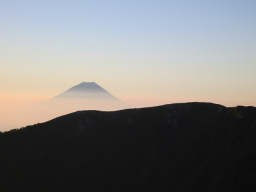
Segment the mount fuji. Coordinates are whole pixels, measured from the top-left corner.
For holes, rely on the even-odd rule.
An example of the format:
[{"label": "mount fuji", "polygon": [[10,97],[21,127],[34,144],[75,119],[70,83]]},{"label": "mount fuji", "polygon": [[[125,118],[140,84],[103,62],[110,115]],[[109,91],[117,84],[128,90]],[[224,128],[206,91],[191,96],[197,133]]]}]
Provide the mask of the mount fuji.
[{"label": "mount fuji", "polygon": [[90,101],[107,101],[120,102],[120,100],[115,97],[106,90],[96,83],[94,82],[81,82],[80,84],[76,85],[75,86],[56,96],[55,98],[70,99],[82,99]]}]

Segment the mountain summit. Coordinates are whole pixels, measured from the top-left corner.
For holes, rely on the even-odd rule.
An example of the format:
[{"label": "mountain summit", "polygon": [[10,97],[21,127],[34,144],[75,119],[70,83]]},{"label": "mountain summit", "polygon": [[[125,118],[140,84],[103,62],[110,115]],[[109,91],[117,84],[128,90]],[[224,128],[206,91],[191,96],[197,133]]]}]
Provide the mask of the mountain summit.
[{"label": "mountain summit", "polygon": [[86,91],[101,92],[108,92],[96,83],[94,82],[81,82],[81,83],[73,87],[66,91],[71,92],[81,92]]},{"label": "mountain summit", "polygon": [[68,98],[73,99],[77,98],[80,99],[93,100],[97,100],[118,101],[118,99],[112,95],[98,84],[94,82],[81,82],[81,83],[67,90],[63,93],[57,96],[56,98]]}]

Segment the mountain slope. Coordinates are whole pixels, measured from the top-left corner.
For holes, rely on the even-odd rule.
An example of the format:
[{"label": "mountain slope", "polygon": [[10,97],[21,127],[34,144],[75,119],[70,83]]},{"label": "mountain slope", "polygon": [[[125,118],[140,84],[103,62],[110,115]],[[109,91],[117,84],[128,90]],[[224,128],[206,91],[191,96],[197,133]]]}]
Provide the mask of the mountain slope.
[{"label": "mountain slope", "polygon": [[132,109],[112,112],[82,111],[63,116],[48,122],[4,133],[0,135],[1,172],[4,177],[0,180],[3,191],[11,191],[23,189],[34,191],[128,191],[234,191],[247,191],[254,186],[256,175],[255,167],[256,157],[256,107],[243,107],[229,108],[219,105],[208,103],[186,103],[184,104],[175,104],[143,109]]}]

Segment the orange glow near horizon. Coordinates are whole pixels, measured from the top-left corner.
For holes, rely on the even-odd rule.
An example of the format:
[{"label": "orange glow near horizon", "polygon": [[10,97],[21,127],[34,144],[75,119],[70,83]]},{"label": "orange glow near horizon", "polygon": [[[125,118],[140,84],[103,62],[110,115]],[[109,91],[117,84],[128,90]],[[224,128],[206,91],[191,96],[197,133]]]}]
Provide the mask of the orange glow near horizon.
[{"label": "orange glow near horizon", "polygon": [[235,106],[236,104],[231,101],[227,100],[210,100],[199,98],[192,98],[172,97],[162,96],[130,95],[126,95],[118,98],[125,103],[125,107],[121,107],[107,108],[103,105],[99,105],[91,103],[89,108],[86,103],[78,101],[69,104],[65,103],[57,103],[59,104],[48,102],[53,98],[53,94],[51,93],[43,95],[38,94],[24,93],[16,94],[18,93],[11,93],[7,94],[5,93],[0,95],[0,103],[1,107],[0,112],[0,131],[4,131],[15,128],[20,128],[24,126],[47,121],[54,118],[62,115],[80,110],[91,110],[89,109],[97,110],[112,110],[110,111],[126,108],[132,108],[149,107],[167,104],[189,102],[212,102],[229,106]]}]

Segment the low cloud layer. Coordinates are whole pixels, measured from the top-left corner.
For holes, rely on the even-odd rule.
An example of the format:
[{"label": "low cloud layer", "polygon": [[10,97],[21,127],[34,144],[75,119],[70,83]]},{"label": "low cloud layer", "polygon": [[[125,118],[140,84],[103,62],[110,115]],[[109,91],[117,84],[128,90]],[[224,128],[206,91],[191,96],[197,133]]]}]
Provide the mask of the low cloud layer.
[{"label": "low cloud layer", "polygon": [[97,110],[110,111],[123,109],[131,107],[121,102],[116,102],[105,100],[90,101],[82,99],[53,99],[45,101],[36,101],[30,102],[26,101],[4,100],[1,101],[0,118],[0,131],[4,131],[16,128],[20,128],[26,126],[50,120],[59,116],[78,111],[85,110]]}]

